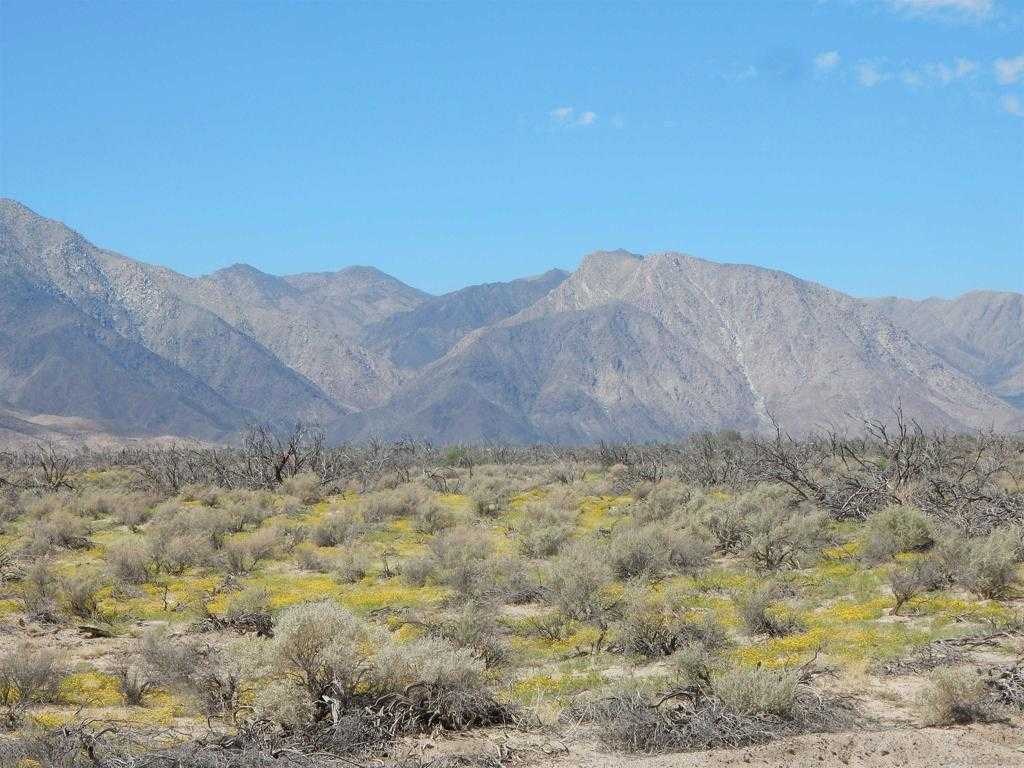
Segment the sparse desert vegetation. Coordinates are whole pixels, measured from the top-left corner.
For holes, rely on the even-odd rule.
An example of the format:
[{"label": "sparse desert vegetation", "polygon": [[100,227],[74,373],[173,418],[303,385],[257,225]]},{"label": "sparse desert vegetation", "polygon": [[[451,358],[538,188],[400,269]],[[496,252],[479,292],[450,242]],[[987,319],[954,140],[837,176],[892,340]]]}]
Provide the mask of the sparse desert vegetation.
[{"label": "sparse desert vegetation", "polygon": [[[374,443],[328,448],[319,430],[253,428],[236,448],[189,446],[67,453],[48,447],[4,455],[0,480],[0,765],[200,768],[242,766],[602,764],[620,754],[749,748],[806,735],[979,724],[1012,730],[1024,718],[1024,440],[1003,436],[926,434],[896,412],[888,423],[868,422],[863,437],[747,438],[731,433],[699,435],[682,444],[569,449]],[[600,755],[599,762],[580,762],[578,748]]]}]

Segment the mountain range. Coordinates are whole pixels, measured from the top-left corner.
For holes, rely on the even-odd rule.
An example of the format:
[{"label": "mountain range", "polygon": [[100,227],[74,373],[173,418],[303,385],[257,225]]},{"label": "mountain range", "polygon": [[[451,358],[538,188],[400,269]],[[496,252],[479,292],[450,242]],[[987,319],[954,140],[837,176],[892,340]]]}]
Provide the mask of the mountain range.
[{"label": "mountain range", "polygon": [[751,266],[717,263],[674,252],[641,256],[621,250],[589,254],[572,274],[559,270],[504,283],[474,285],[439,297],[423,293],[371,267],[274,277],[242,263],[195,278],[99,248],[63,224],[40,216],[14,200],[0,202],[0,442],[98,434],[115,438],[175,436],[211,441],[229,441],[250,421],[324,423],[333,440],[412,437],[444,442],[493,441],[574,443],[671,440],[702,430],[765,431],[774,420],[796,435],[827,427],[856,428],[863,418],[885,415],[897,403],[922,425],[956,430],[1024,428],[1024,294],[976,291],[952,300],[859,299],[788,274]]}]

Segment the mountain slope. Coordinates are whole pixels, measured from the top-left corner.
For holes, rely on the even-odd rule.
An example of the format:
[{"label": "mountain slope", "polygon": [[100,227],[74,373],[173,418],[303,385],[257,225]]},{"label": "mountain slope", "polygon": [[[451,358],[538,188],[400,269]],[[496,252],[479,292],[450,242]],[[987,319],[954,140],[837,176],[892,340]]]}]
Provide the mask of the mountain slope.
[{"label": "mountain slope", "polygon": [[149,434],[185,434],[207,439],[218,438],[243,423],[244,413],[193,377],[139,345],[98,324],[67,301],[8,271],[0,273],[0,391],[7,404],[30,413],[57,415],[92,420],[109,431]]},{"label": "mountain slope", "polygon": [[[212,312],[187,301],[168,287],[182,277],[172,271],[144,264],[98,248],[58,222],[44,219],[14,201],[0,200],[0,268],[27,284],[60,297],[100,326],[155,355],[206,385],[247,418],[278,418],[333,419],[344,411],[307,379],[278,360],[271,352]],[[183,423],[177,434],[192,434],[189,426]],[[114,403],[120,395],[114,390],[105,395]],[[16,336],[16,325],[8,329]]]},{"label": "mountain slope", "polygon": [[503,283],[492,283],[472,286],[440,296],[428,298],[411,310],[395,314],[366,328],[363,339],[368,347],[387,356],[394,364],[402,368],[417,369],[441,357],[469,332],[512,316],[532,304],[558,285],[568,276],[563,270],[550,270],[544,274]]},{"label": "mountain slope", "polygon": [[870,302],[874,307],[933,349],[947,361],[983,383],[999,396],[1020,408],[1024,408],[1024,295],[1006,292],[974,291],[951,300],[933,298],[921,301],[893,298],[874,300]]},{"label": "mountain slope", "polygon": [[748,266],[717,264],[670,252],[642,258],[622,251],[589,255],[571,277],[519,314],[468,335],[383,407],[357,421],[342,420],[339,435],[376,433],[384,436],[429,434],[439,440],[467,440],[491,437],[461,414],[498,413],[497,425],[513,424],[520,439],[564,442],[607,440],[664,440],[707,428],[767,429],[773,416],[792,432],[807,432],[824,426],[855,427],[862,418],[884,414],[899,399],[907,413],[927,425],[964,429],[992,426],[1008,429],[1024,417],[866,305],[844,294],[781,273]]},{"label": "mountain slope", "polygon": [[347,409],[361,409],[378,403],[398,386],[400,377],[386,357],[373,354],[358,341],[366,326],[421,304],[426,295],[372,268],[352,267],[334,273],[313,273],[279,277],[268,275],[241,263],[194,280],[175,274],[166,286],[177,295],[213,313],[269,350],[282,362],[321,388],[331,399]]}]

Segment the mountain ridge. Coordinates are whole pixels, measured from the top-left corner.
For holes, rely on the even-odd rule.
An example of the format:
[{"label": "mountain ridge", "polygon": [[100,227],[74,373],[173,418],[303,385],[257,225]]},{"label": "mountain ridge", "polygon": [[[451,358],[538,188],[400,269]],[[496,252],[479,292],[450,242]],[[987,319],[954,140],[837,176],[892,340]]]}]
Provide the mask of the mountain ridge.
[{"label": "mountain ridge", "polygon": [[[833,425],[845,429],[888,410],[897,399],[921,423],[958,430],[1022,428],[1024,415],[1024,295],[978,289],[953,299],[860,299],[781,271],[744,264],[722,264],[671,250],[642,256],[622,250],[588,253],[573,272],[555,270],[512,281],[482,284],[432,297],[370,266],[276,277],[242,262],[194,278],[99,248],[69,228],[6,198],[0,210],[0,399],[18,409],[97,424],[110,433],[229,439],[248,421],[305,419],[325,423],[334,439],[413,436],[445,441],[591,442],[597,440],[671,440],[697,430],[765,431],[775,419],[795,434]],[[34,320],[3,309],[28,295],[40,296]],[[40,373],[65,369],[77,373],[55,383]],[[32,344],[47,352],[31,357]],[[97,400],[95,388],[111,390]]]}]

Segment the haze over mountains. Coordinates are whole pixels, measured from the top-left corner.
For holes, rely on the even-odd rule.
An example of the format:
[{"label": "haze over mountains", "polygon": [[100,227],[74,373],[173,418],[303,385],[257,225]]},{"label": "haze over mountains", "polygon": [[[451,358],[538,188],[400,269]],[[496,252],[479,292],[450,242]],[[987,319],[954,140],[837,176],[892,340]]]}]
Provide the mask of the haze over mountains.
[{"label": "haze over mountains", "polygon": [[1024,429],[1024,295],[979,291],[952,300],[858,299],[787,274],[750,266],[719,264],[676,253],[639,256],[622,251],[591,253],[572,274],[557,270],[512,282],[473,286],[442,296],[430,296],[370,267],[277,277],[240,264],[195,279],[98,248],[58,222],[43,218],[13,200],[0,202],[0,439],[34,439],[55,434],[101,433],[117,436],[179,436],[226,441],[251,420],[323,422],[334,439],[424,437],[437,441],[575,442],[673,439],[698,430],[732,428],[747,432],[767,429],[771,415],[795,434],[826,426],[855,427],[862,417],[883,415],[898,399],[907,413],[929,427]]}]

